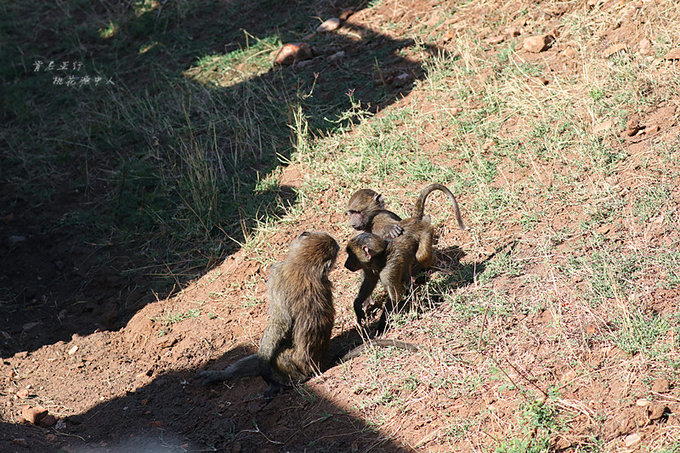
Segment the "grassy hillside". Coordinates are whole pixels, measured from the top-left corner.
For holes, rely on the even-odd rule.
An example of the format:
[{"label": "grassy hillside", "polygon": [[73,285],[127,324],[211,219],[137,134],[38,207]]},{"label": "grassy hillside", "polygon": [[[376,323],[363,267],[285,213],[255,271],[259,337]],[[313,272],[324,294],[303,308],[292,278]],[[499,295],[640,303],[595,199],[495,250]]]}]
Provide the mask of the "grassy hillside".
[{"label": "grassy hillside", "polygon": [[[4,396],[27,387],[40,388],[28,403],[17,396],[0,412],[9,439],[27,439],[32,446],[87,448],[105,440],[111,449],[130,436],[172,434],[175,449],[303,451],[680,452],[680,310],[680,189],[680,4],[670,0],[507,1],[237,2],[2,2],[0,32],[11,44],[0,47],[2,95],[0,231],[4,236],[0,300],[9,320],[3,345]],[[421,353],[378,348],[332,369],[268,406],[260,402],[261,382],[240,382],[209,391],[187,384],[196,369],[221,367],[255,347],[266,321],[265,283],[268,266],[282,257],[289,240],[305,229],[326,230],[343,243],[353,235],[343,211],[353,190],[368,186],[381,192],[393,211],[406,216],[420,188],[431,182],[443,183],[457,195],[468,230],[458,231],[449,201],[435,193],[425,207],[438,228],[437,265],[410,291],[408,309],[391,317],[387,336],[420,343]],[[338,314],[334,335],[338,342],[354,333],[352,305],[359,279],[340,266],[332,273]],[[74,436],[63,442],[17,424],[21,405],[41,403],[68,423],[57,432]],[[273,55],[282,43],[305,40],[315,48],[315,58],[292,66],[272,67]],[[318,24],[350,7],[353,12],[336,32],[314,33]],[[69,351],[76,344],[87,357],[75,378]],[[86,421],[72,425],[68,417],[109,420],[109,431]],[[541,52],[526,49],[529,37],[546,37]]]}]

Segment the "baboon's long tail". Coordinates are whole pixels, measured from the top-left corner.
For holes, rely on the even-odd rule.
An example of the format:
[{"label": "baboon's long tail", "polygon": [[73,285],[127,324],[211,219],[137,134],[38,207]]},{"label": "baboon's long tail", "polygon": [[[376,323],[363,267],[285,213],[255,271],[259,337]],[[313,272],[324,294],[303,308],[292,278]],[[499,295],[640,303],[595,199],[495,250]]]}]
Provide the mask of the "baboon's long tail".
[{"label": "baboon's long tail", "polygon": [[204,385],[230,380],[261,375],[260,361],[257,354],[252,354],[237,361],[222,370],[205,370],[198,373],[198,377],[202,379]]},{"label": "baboon's long tail", "polygon": [[433,183],[422,189],[416,202],[415,207],[415,216],[422,221],[424,214],[424,209],[426,200],[430,193],[436,190],[439,190],[445,193],[449,198],[454,207],[454,211],[458,225],[461,230],[465,230],[465,226],[463,222],[459,207],[455,197],[447,187],[441,184]]}]

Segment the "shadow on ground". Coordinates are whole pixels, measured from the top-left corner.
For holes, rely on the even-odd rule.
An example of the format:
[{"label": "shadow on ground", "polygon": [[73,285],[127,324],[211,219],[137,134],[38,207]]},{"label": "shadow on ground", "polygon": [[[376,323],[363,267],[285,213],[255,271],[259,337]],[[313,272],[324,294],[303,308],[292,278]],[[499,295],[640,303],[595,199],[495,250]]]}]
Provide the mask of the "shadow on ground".
[{"label": "shadow on ground", "polygon": [[[261,378],[248,378],[226,384],[205,387],[193,379],[194,373],[189,371],[175,371],[158,376],[153,382],[122,397],[102,402],[84,413],[69,417],[54,428],[4,423],[0,424],[0,451],[20,451],[26,446],[33,451],[55,451],[61,448],[71,452],[206,451],[308,451],[327,452],[350,451],[374,451],[397,452],[411,450],[395,441],[386,438],[373,427],[302,386],[282,392],[270,402],[263,401],[262,394],[267,386]],[[217,362],[225,365],[245,354],[240,347],[229,352]],[[347,339],[337,338],[332,341],[336,346]]]},{"label": "shadow on ground", "polygon": [[[360,12],[366,2],[280,2],[268,1],[154,2],[69,2],[63,5],[29,1],[1,5],[0,29],[14,45],[0,48],[0,58],[9,63],[0,70],[4,103],[1,109],[0,238],[0,352],[4,357],[100,329],[117,329],[148,302],[169,296],[234,252],[261,219],[282,214],[296,199],[295,188],[282,187],[270,173],[290,157],[295,136],[291,128],[298,105],[314,133],[331,133],[344,123],[333,122],[352,106],[346,93],[351,90],[364,108],[375,111],[409,93],[414,82],[425,75],[421,62],[402,56],[401,51],[414,45],[412,40],[395,40],[348,20],[345,33],[308,36],[319,23],[317,18],[335,16],[347,7]],[[269,50],[277,42],[298,41],[307,37],[318,55],[305,65],[272,69]],[[231,70],[235,67],[247,75],[257,70],[257,64],[265,64],[259,75],[241,80]],[[226,56],[244,59],[238,65],[221,66]]]}]

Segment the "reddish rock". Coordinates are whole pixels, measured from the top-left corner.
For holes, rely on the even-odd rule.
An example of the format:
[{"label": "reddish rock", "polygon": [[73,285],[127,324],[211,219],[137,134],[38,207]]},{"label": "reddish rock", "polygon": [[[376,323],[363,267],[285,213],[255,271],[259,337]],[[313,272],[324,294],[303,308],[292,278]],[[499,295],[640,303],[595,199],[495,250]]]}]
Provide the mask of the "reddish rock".
[{"label": "reddish rock", "polygon": [[18,391],[17,390],[16,396],[19,398],[24,399],[29,397],[29,393],[28,389],[22,389]]},{"label": "reddish rock", "polygon": [[37,423],[48,414],[48,410],[41,407],[31,407],[27,405],[22,407],[21,417],[27,422],[33,424],[39,424]]},{"label": "reddish rock", "polygon": [[529,52],[538,53],[548,49],[554,40],[554,37],[551,35],[543,35],[537,36],[527,37],[523,42],[523,49]]},{"label": "reddish rock", "polygon": [[292,43],[284,44],[278,52],[274,60],[274,64],[279,65],[289,65],[296,62],[312,58],[313,54],[312,48],[307,43],[301,42],[299,43]]},{"label": "reddish rock", "polygon": [[668,379],[662,378],[661,378],[654,380],[652,383],[651,390],[654,392],[661,393],[665,393],[669,392],[670,388],[670,383]]}]

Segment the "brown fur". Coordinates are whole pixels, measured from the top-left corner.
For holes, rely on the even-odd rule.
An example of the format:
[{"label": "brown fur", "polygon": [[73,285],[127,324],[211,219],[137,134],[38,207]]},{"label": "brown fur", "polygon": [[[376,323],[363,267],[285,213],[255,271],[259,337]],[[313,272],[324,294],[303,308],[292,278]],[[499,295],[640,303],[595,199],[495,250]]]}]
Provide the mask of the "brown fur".
[{"label": "brown fur", "polygon": [[403,234],[408,234],[417,241],[418,245],[416,253],[416,260],[421,270],[431,267],[434,262],[433,246],[434,236],[434,230],[430,222],[430,217],[424,215],[425,202],[430,194],[436,190],[444,192],[449,198],[453,205],[457,223],[461,229],[465,229],[457,201],[448,188],[440,184],[431,184],[422,189],[415,203],[414,216],[403,220],[396,214],[386,209],[382,195],[370,189],[360,189],[353,194],[348,204],[348,212],[351,226],[358,230],[375,234],[385,239],[394,238]]},{"label": "brown fur", "polygon": [[384,239],[373,233],[362,233],[349,240],[346,248],[348,256],[344,266],[351,271],[363,270],[364,277],[358,294],[353,303],[357,321],[361,324],[365,318],[364,304],[371,295],[378,281],[382,283],[388,294],[388,301],[380,320],[379,330],[383,330],[386,319],[386,313],[398,304],[405,293],[406,287],[410,282],[418,243],[416,237],[406,232],[402,235],[389,241]]},{"label": "brown fur", "polygon": [[269,294],[269,319],[257,353],[240,360],[221,371],[204,371],[198,374],[208,383],[243,377],[261,375],[272,387],[300,382],[323,370],[328,366],[330,337],[334,323],[335,311],[333,303],[332,284],[327,276],[336,259],[339,246],[331,236],[322,232],[304,232],[292,242],[285,260],[271,266],[268,288]]}]

